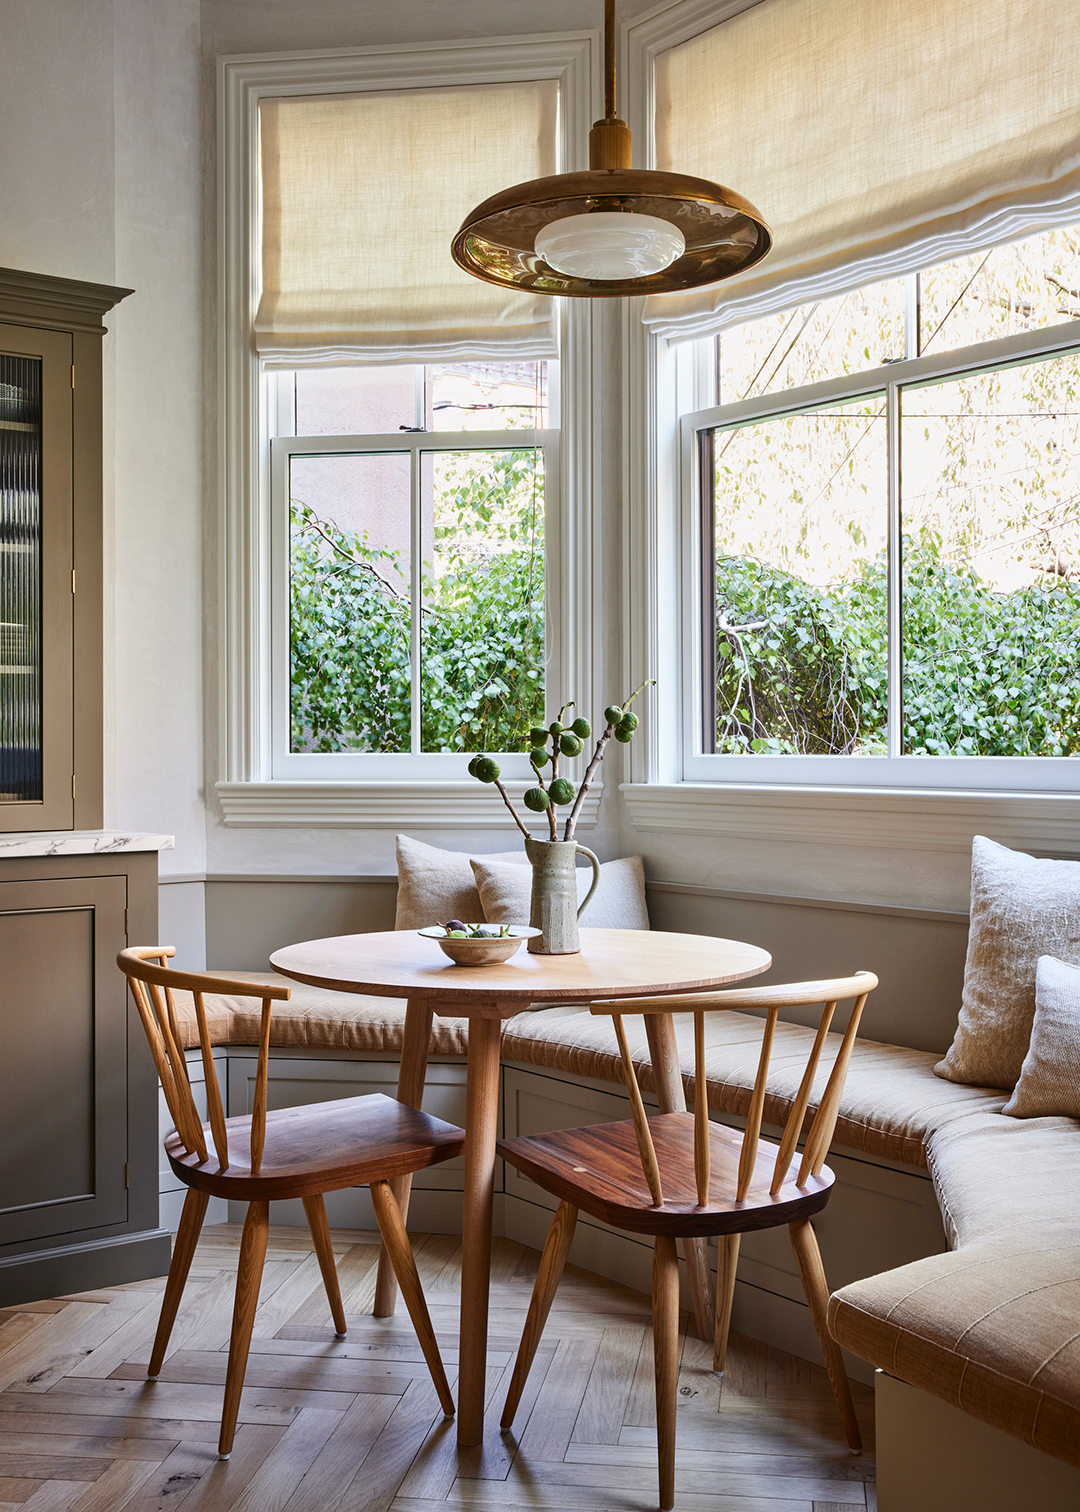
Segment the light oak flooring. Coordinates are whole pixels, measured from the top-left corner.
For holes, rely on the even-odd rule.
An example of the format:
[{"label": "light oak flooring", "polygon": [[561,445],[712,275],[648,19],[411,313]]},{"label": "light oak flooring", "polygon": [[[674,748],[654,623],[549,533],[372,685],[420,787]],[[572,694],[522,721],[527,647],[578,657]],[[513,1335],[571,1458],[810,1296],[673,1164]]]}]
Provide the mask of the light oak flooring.
[{"label": "light oak flooring", "polygon": [[[160,1381],[144,1378],[164,1280],[155,1280],[0,1310],[0,1512],[290,1512],[436,1512],[436,1508],[557,1512],[647,1512],[657,1506],[652,1358],[647,1297],[569,1267],[554,1305],[512,1437],[499,1435],[498,1420],[538,1258],[537,1252],[501,1239],[494,1244],[490,1328],[488,1425],[484,1449],[457,1451],[453,1424],[444,1421],[404,1310],[388,1321],[371,1318],[378,1247],[371,1233],[333,1231],[350,1336],[336,1343],[316,1261],[305,1231],[273,1227],[234,1452],[229,1463],[216,1461],[216,1447],[240,1230],[225,1224],[204,1231]],[[874,1506],[871,1391],[852,1385],[868,1451],[853,1457],[844,1444],[823,1369],[735,1334],[722,1387],[710,1374],[711,1351],[683,1329],[678,1423],[677,1506],[680,1512],[842,1512]],[[456,1367],[460,1241],[453,1237],[416,1235],[417,1262],[453,1387]]]}]

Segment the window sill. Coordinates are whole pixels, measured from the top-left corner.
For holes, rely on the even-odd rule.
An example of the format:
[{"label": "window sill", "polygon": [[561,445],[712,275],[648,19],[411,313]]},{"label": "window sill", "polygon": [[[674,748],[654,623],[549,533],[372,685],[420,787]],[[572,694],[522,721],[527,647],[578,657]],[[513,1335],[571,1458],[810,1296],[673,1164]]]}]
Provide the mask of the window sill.
[{"label": "window sill", "polygon": [[984,834],[1007,846],[1061,856],[1080,856],[1080,794],[988,792],[734,784],[681,783],[677,784],[621,784],[629,822],[639,831],[669,831],[805,843],[957,852],[969,851],[973,834]]},{"label": "window sill", "polygon": [[[216,789],[228,827],[289,828],[364,828],[385,829],[403,825],[431,828],[510,829],[513,823],[496,790],[470,780],[466,782],[218,782]],[[510,780],[504,785],[530,831],[542,837],[547,831],[546,817],[526,812],[520,799],[530,783]],[[589,790],[579,821],[579,829],[595,827],[603,787],[598,782]]]}]

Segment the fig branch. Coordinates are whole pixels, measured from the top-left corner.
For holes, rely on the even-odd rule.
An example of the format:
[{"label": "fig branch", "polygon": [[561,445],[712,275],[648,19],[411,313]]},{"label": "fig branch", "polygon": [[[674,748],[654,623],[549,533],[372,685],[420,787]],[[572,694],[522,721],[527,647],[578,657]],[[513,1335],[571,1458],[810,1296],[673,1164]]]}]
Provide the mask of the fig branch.
[{"label": "fig branch", "polygon": [[[625,742],[630,740],[639,722],[637,715],[627,717],[630,705],[645,687],[655,683],[655,679],[647,679],[619,706],[609,706],[605,711],[606,726],[597,743],[593,756],[588,765],[564,829],[564,840],[570,841],[574,838],[576,823],[596,771],[602,760],[608,744],[613,737]],[[625,729],[625,735],[618,734]]]}]

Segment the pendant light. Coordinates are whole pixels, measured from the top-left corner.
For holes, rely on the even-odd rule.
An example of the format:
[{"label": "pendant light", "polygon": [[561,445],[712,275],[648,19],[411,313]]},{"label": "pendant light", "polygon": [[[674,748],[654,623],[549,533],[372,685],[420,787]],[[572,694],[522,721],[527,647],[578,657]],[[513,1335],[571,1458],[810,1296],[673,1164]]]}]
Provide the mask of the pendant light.
[{"label": "pendant light", "polygon": [[631,168],[631,130],[616,114],[615,61],[615,0],[605,0],[605,117],[589,133],[589,170],[551,176],[514,186],[488,198],[469,214],[451,244],[452,257],[464,271],[499,286],[555,295],[592,297],[647,294],[688,289],[724,280],[759,262],[770,251],[772,235],[757,210],[738,194],[716,183],[683,174]]}]

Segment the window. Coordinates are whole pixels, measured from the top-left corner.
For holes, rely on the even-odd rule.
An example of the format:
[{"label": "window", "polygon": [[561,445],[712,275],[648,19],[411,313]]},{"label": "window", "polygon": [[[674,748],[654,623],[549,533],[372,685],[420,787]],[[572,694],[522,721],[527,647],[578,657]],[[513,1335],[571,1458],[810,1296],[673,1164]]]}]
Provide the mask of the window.
[{"label": "window", "polygon": [[[687,621],[690,672],[686,776],[889,785],[1045,786],[1063,785],[1062,760],[1080,751],[1080,368],[1080,230],[1059,230],[746,325],[697,344],[713,355],[720,405],[683,419],[697,530],[689,532],[699,588]],[[1015,758],[1031,758],[1019,777]]]},{"label": "window", "polygon": [[557,363],[465,361],[435,365],[301,370],[276,374],[279,435],[272,443],[275,774],[323,776],[369,771],[373,754],[398,773],[411,758],[441,756],[526,749],[529,726],[543,721],[545,704],[545,505],[553,509],[558,473],[549,414],[557,389]]}]

